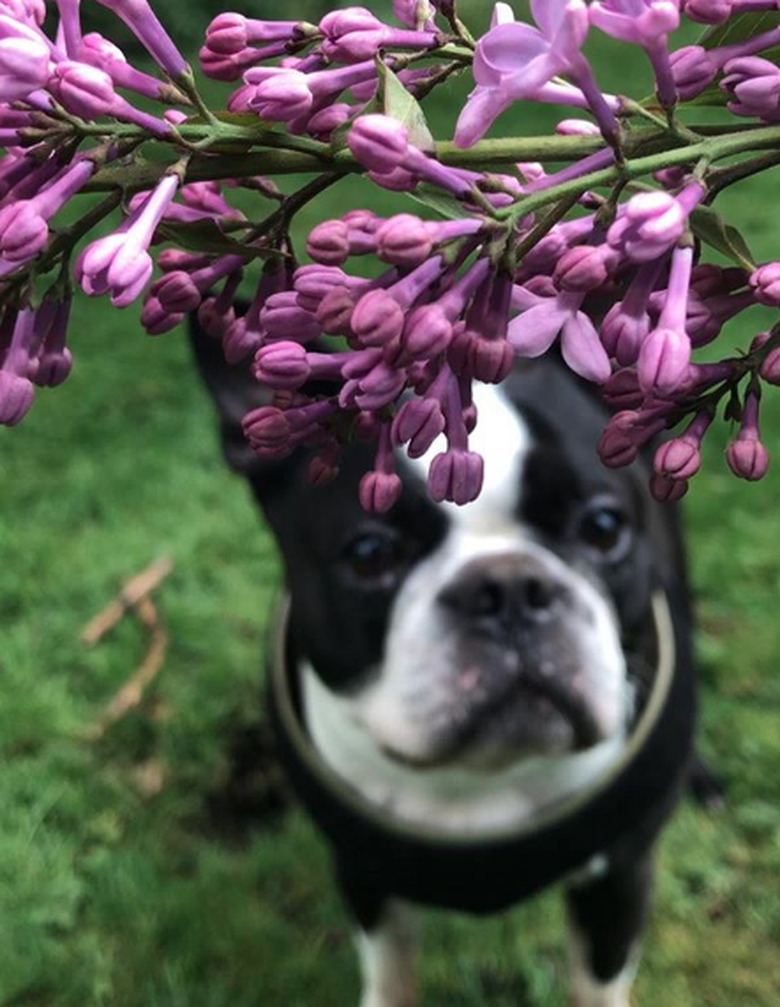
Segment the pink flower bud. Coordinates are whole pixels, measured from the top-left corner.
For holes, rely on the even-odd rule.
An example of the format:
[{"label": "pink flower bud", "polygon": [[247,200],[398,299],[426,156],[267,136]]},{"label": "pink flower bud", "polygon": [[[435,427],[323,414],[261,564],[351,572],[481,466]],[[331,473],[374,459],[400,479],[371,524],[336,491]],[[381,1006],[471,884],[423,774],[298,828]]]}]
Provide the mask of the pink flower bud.
[{"label": "pink flower bud", "polygon": [[354,157],[370,171],[387,174],[402,166],[409,150],[408,131],[402,123],[390,116],[378,114],[370,114],[359,117],[348,134],[347,144]]},{"label": "pink flower bud", "polygon": [[473,501],[481,491],[484,475],[484,463],[482,457],[477,453],[464,450],[448,450],[437,455],[431,463],[428,478],[429,491],[433,499],[438,502],[446,500],[460,505]]},{"label": "pink flower bud", "polygon": [[419,218],[409,213],[401,213],[387,219],[376,231],[377,254],[383,261],[403,267],[412,268],[422,263],[431,253],[433,246],[428,226]]},{"label": "pink flower bud", "polygon": [[172,313],[162,306],[158,298],[150,293],[145,300],[141,315],[141,322],[148,335],[159,335],[171,330],[183,321],[185,313]]},{"label": "pink flower bud", "polygon": [[250,412],[244,417],[242,425],[244,433],[253,449],[264,457],[282,457],[292,449],[291,436],[292,432],[284,412],[273,406],[263,406]]},{"label": "pink flower bud", "polygon": [[749,277],[749,285],[753,289],[756,299],[761,303],[773,307],[780,307],[780,260],[759,266]]},{"label": "pink flower bud", "polygon": [[701,463],[701,457],[697,446],[683,438],[675,438],[659,446],[654,457],[654,470],[660,475],[673,479],[689,479],[699,470]]},{"label": "pink flower bud", "polygon": [[679,479],[655,473],[651,476],[650,483],[650,489],[651,493],[655,499],[662,503],[674,503],[683,497],[686,493],[689,485],[687,479]]},{"label": "pink flower bud", "polygon": [[315,316],[323,332],[330,335],[346,334],[351,331],[350,324],[356,301],[354,293],[347,286],[336,286],[326,292],[316,309]]},{"label": "pink flower bud", "polygon": [[201,294],[189,273],[183,270],[177,270],[168,273],[153,285],[152,292],[158,299],[162,308],[170,313],[185,313],[195,310],[201,302]]},{"label": "pink flower bud", "polygon": [[20,422],[28,412],[33,402],[35,391],[33,384],[28,378],[0,369],[0,425],[13,426]]},{"label": "pink flower bud", "polygon": [[298,343],[290,341],[280,341],[261,347],[254,356],[253,373],[256,380],[277,389],[297,390],[308,380],[310,373],[306,350]]},{"label": "pink flower bud", "polygon": [[270,339],[292,339],[301,343],[309,342],[319,336],[322,330],[316,317],[301,307],[295,290],[284,290],[267,296],[259,315],[259,323]]},{"label": "pink flower bud", "polygon": [[404,312],[396,300],[387,291],[379,289],[367,292],[357,302],[351,316],[351,329],[364,345],[373,347],[383,346],[400,336],[404,326]]},{"label": "pink flower bud", "polygon": [[402,344],[407,358],[415,360],[434,357],[446,349],[452,337],[453,327],[446,313],[438,303],[417,307],[410,313],[403,329]]},{"label": "pink flower bud", "polygon": [[604,401],[611,407],[621,410],[635,410],[642,404],[645,398],[645,393],[641,390],[637,373],[633,368],[624,368],[617,371],[602,385],[601,392]]},{"label": "pink flower bud", "polygon": [[0,16],[0,100],[6,103],[24,99],[32,92],[45,85],[49,77],[51,65],[51,53],[48,45],[39,31],[2,12]]},{"label": "pink flower bud", "polygon": [[412,458],[418,458],[425,454],[436,438],[444,431],[446,423],[438,401],[432,397],[421,399],[410,399],[402,404],[392,422],[391,435],[394,444],[400,445],[409,442],[408,454]]},{"label": "pink flower bud", "polygon": [[780,385],[780,346],[769,351],[769,352],[761,363],[759,372],[763,380],[772,385]]},{"label": "pink flower bud", "polygon": [[728,446],[726,453],[726,459],[730,469],[737,477],[752,481],[760,480],[766,473],[769,465],[769,453],[760,440],[756,439],[737,439]]},{"label": "pink flower bud", "polygon": [[601,460],[607,467],[616,468],[625,466],[634,461],[638,452],[638,447],[634,440],[632,433],[637,417],[637,413],[631,409],[618,413],[610,419],[601,435],[597,444],[597,452]]},{"label": "pink flower bud", "polygon": [[658,328],[652,331],[643,342],[638,359],[638,374],[641,387],[647,392],[653,390],[663,395],[671,394],[685,382],[691,360],[691,344],[686,334],[670,328]]},{"label": "pink flower bud", "polygon": [[326,265],[337,266],[344,262],[350,254],[349,237],[349,228],[342,220],[332,219],[323,222],[315,227],[310,233],[307,239],[307,252],[315,261]]},{"label": "pink flower bud", "polygon": [[684,0],[682,7],[685,13],[691,20],[707,24],[720,24],[726,21],[731,16],[733,0]]},{"label": "pink flower bud", "polygon": [[670,54],[670,63],[675,84],[680,98],[686,100],[693,98],[706,88],[714,81],[719,69],[719,65],[702,46],[692,45],[676,50]]},{"label": "pink flower bud", "polygon": [[375,471],[369,471],[363,475],[360,481],[358,493],[360,502],[365,511],[377,513],[384,513],[391,509],[400,497],[402,490],[401,478],[395,473]]},{"label": "pink flower bud", "polygon": [[566,250],[559,259],[553,274],[553,281],[560,290],[585,292],[594,290],[605,284],[610,274],[619,263],[621,254],[605,245],[599,247],[580,245]]}]

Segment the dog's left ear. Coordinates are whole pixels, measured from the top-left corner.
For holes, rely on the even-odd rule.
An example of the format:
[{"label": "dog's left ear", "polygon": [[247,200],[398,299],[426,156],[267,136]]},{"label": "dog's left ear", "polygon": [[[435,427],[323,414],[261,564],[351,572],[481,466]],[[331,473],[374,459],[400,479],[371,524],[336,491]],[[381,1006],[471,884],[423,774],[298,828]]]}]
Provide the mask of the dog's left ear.
[{"label": "dog's left ear", "polygon": [[236,364],[229,364],[225,359],[220,339],[207,334],[194,313],[189,316],[188,326],[190,342],[198,369],[218,413],[223,453],[228,463],[234,471],[251,478],[267,467],[269,463],[261,461],[251,449],[242,429],[242,419],[250,411],[271,401],[272,394],[270,390],[257,382],[251,372],[251,358]]}]

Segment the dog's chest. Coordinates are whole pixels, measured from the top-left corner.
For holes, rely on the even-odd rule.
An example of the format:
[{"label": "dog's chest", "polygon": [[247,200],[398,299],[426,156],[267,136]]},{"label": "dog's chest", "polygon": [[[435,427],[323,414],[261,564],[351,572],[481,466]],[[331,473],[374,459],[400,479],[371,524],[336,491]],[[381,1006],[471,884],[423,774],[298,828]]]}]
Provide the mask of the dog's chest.
[{"label": "dog's chest", "polygon": [[535,819],[573,795],[591,788],[619,759],[625,743],[623,734],[613,737],[585,752],[524,758],[509,768],[494,772],[482,771],[456,766],[422,769],[404,765],[384,754],[356,719],[351,704],[324,686],[312,668],[304,664],[299,668],[304,719],[313,742],[326,764],[373,808],[391,821],[409,824],[443,836],[489,836],[532,827]]}]

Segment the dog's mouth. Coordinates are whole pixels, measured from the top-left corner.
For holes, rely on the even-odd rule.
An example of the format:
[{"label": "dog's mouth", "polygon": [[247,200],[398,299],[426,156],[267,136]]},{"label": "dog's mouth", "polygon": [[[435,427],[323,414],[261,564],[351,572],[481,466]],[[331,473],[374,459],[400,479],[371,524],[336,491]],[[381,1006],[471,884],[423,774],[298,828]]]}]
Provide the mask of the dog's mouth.
[{"label": "dog's mouth", "polygon": [[527,669],[505,688],[497,690],[490,696],[479,696],[483,670],[473,665],[459,674],[460,689],[478,694],[479,700],[472,704],[453,704],[444,724],[430,734],[430,744],[425,752],[407,753],[383,744],[384,752],[395,761],[421,769],[432,769],[454,764],[487,771],[504,769],[510,764],[528,756],[583,752],[605,740],[596,715],[584,697],[567,681],[539,669]]}]

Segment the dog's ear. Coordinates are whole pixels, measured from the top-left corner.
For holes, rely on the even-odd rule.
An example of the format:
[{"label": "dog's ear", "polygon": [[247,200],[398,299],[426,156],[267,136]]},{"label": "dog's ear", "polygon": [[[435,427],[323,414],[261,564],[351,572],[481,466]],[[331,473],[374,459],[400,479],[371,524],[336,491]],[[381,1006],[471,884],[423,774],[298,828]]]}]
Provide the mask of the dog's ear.
[{"label": "dog's ear", "polygon": [[[252,374],[250,358],[237,364],[229,364],[225,359],[220,340],[208,334],[201,325],[196,314],[192,313],[189,317],[188,325],[190,342],[198,369],[215,406],[219,419],[223,452],[228,463],[232,469],[252,479],[268,468],[271,463],[261,461],[252,450],[242,431],[242,419],[250,410],[271,403],[272,391],[256,382]],[[238,305],[239,313],[243,315],[246,305]]]}]

